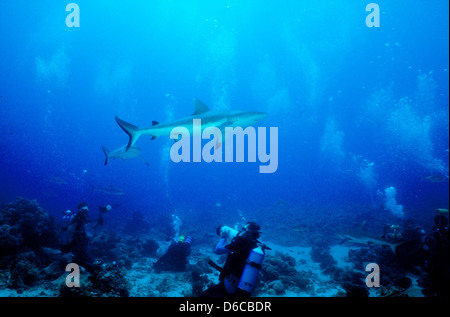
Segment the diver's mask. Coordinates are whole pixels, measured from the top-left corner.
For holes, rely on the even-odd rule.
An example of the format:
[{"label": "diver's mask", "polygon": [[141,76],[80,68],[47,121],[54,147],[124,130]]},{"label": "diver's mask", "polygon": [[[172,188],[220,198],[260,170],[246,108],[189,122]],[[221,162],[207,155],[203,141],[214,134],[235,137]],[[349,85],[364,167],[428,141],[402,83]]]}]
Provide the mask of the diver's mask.
[{"label": "diver's mask", "polygon": [[241,230],[239,233],[239,236],[248,236],[252,238],[257,239],[259,238],[261,233],[260,228],[260,226],[254,222],[248,222]]},{"label": "diver's mask", "polygon": [[87,206],[82,207],[78,212],[79,217],[80,216],[87,217],[89,209]]}]

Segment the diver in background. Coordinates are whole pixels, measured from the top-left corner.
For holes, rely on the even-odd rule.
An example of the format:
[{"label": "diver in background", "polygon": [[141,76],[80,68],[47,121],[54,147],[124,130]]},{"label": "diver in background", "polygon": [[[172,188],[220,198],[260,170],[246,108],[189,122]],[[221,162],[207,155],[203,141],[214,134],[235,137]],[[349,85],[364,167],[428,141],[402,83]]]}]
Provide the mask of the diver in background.
[{"label": "diver in background", "polygon": [[191,250],[192,236],[181,236],[177,242],[172,242],[165,254],[161,256],[158,260],[153,266],[156,271],[174,271],[178,272],[186,270],[187,257],[191,254]]},{"label": "diver in background", "polygon": [[171,222],[174,233],[174,237],[173,238],[175,242],[178,241],[180,232],[180,230],[182,223],[181,219],[176,215],[174,214],[171,215],[172,219],[172,222]]},{"label": "diver in background", "polygon": [[104,206],[100,206],[99,209],[99,213],[97,221],[97,225],[103,225],[104,221],[103,218],[103,214],[107,213],[108,212],[112,209],[111,205],[107,204],[109,205]]},{"label": "diver in background", "polygon": [[64,253],[70,252],[71,244],[70,238],[68,233],[68,229],[74,216],[75,216],[75,213],[70,210],[66,210],[64,211],[63,212],[63,216],[61,220],[60,230],[59,241],[60,250]]},{"label": "diver in background", "polygon": [[91,225],[92,221],[90,219],[88,214],[89,208],[86,203],[83,202],[78,205],[77,209],[78,209],[77,213],[72,217],[71,222],[67,230],[69,236],[70,242],[71,250],[75,257],[74,262],[84,267],[87,271],[92,273],[94,267],[95,257],[92,255],[89,244],[89,240],[93,237],[94,233]]},{"label": "diver in background", "polygon": [[424,294],[429,295],[436,295],[445,297],[449,295],[450,274],[449,247],[449,225],[448,210],[442,209],[438,209],[434,218],[435,225],[429,237],[427,237],[426,242],[429,249],[427,260],[425,268],[428,274],[430,281],[430,288],[423,290]]},{"label": "diver in background", "polygon": [[409,219],[405,219],[402,226],[395,224],[386,224],[384,228],[384,234],[382,238],[389,243],[392,244],[394,252],[397,258],[402,264],[411,265],[423,265],[428,248],[425,242],[426,234],[425,230],[420,226],[415,225],[413,220]]},{"label": "diver in background", "polygon": [[[69,209],[64,211],[63,210],[63,215],[61,219],[60,228],[59,243],[60,249],[64,254],[70,251],[71,238],[68,233],[68,229],[72,221],[75,217],[77,213],[72,211]],[[104,222],[103,215],[108,212],[113,208],[109,204],[105,206],[99,206],[99,211],[98,218],[94,220],[91,220],[88,222],[92,223],[96,222],[95,227],[103,225]]]}]

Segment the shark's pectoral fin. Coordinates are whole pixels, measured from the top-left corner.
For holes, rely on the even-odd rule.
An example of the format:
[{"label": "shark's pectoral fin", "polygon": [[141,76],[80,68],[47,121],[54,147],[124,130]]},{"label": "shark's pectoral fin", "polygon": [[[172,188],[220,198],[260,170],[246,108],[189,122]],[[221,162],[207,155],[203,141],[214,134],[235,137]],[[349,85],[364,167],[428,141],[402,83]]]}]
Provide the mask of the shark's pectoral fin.
[{"label": "shark's pectoral fin", "polygon": [[226,124],[222,124],[217,127],[215,127],[219,130],[218,133],[214,131],[214,139],[216,143],[214,149],[217,150],[221,148],[225,141],[225,127],[228,125]]},{"label": "shark's pectoral fin", "polygon": [[216,142],[215,149],[216,150],[220,148],[221,148],[222,144],[222,140],[220,139],[219,138]]},{"label": "shark's pectoral fin", "polygon": [[220,148],[225,141],[226,139],[226,135],[225,128],[230,125],[229,124],[228,122],[222,124],[217,127],[220,131],[220,135],[217,139],[215,148],[216,150]]}]

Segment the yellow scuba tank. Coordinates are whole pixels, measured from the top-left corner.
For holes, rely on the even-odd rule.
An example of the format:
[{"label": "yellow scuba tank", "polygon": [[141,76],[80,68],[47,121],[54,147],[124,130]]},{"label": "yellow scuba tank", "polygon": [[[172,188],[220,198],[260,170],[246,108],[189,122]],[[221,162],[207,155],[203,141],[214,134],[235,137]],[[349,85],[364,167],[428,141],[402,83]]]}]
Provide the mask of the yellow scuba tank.
[{"label": "yellow scuba tank", "polygon": [[250,253],[246,261],[246,265],[244,269],[238,284],[238,288],[249,293],[253,291],[259,271],[264,260],[265,254],[263,249],[259,246],[250,251]]}]

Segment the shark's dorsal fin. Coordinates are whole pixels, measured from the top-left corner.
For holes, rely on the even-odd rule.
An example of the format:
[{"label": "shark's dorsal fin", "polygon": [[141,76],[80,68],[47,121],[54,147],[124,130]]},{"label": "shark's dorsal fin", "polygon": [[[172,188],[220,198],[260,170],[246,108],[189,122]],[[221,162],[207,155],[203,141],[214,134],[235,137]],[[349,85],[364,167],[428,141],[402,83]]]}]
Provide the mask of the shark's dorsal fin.
[{"label": "shark's dorsal fin", "polygon": [[205,105],[205,104],[200,101],[196,99],[194,99],[194,104],[195,110],[193,114],[191,115],[196,115],[205,113],[211,110],[210,109],[210,108]]}]

